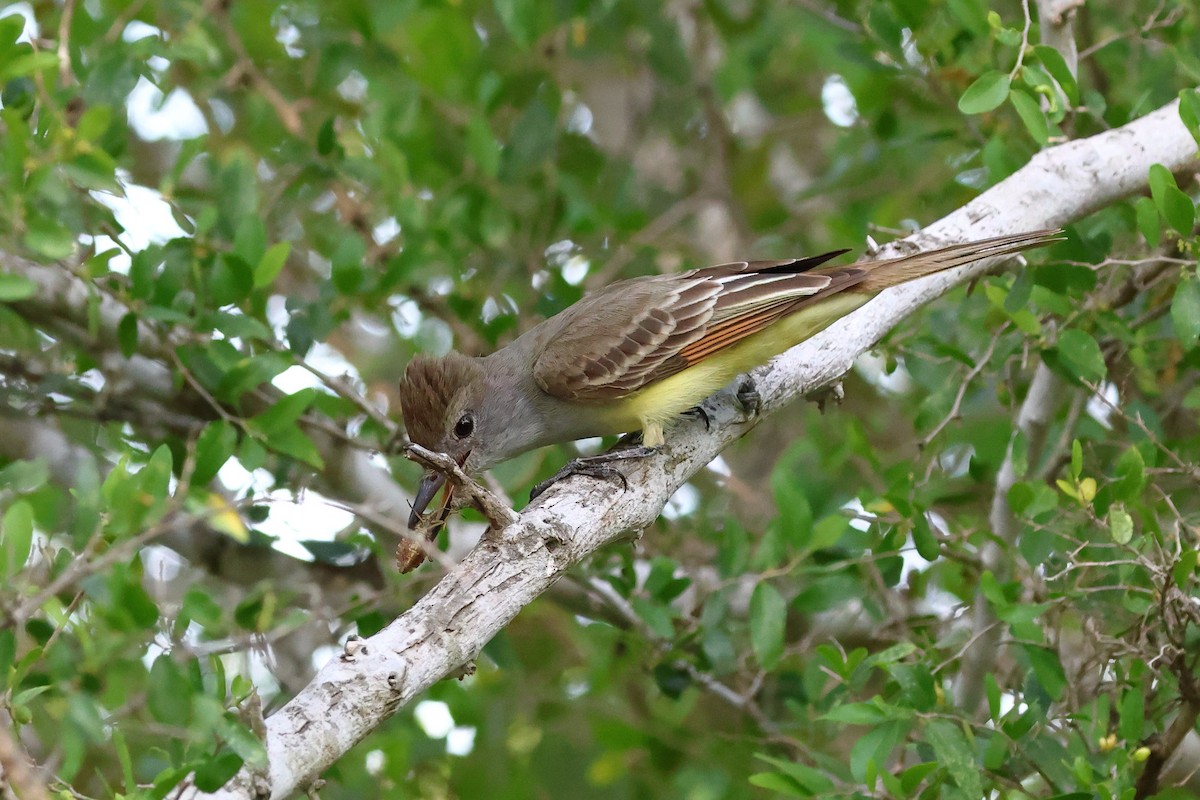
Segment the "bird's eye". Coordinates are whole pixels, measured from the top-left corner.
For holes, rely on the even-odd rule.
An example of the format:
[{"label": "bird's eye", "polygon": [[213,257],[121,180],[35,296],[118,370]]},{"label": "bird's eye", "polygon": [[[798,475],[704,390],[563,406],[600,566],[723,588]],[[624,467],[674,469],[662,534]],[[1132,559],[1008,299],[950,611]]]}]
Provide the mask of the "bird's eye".
[{"label": "bird's eye", "polygon": [[474,427],[474,421],[473,416],[469,413],[465,413],[460,417],[455,426],[454,431],[455,436],[461,439],[467,438],[473,433]]}]

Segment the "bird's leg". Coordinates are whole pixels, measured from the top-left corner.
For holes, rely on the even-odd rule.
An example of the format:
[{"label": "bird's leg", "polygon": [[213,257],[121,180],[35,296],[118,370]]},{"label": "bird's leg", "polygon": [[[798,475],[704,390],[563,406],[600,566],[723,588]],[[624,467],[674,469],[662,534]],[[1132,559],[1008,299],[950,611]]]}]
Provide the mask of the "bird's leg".
[{"label": "bird's leg", "polygon": [[601,454],[573,459],[552,476],[534,486],[529,494],[531,502],[543,493],[554,484],[573,475],[582,475],[602,480],[620,482],[624,491],[629,488],[624,474],[611,465],[618,461],[642,459],[655,455],[660,451],[660,447],[652,447],[633,443],[642,441],[642,433],[631,433],[621,437],[610,451]]},{"label": "bird's leg", "polygon": [[831,400],[837,405],[841,404],[844,397],[844,389],[841,381],[836,382],[821,388],[807,395],[806,398],[816,403],[819,412],[824,414],[826,408]]},{"label": "bird's leg", "polygon": [[752,418],[760,412],[762,405],[762,399],[757,389],[756,382],[752,377],[747,375],[739,385],[735,395],[737,401],[747,418]]},{"label": "bird's leg", "polygon": [[682,412],[681,416],[698,417],[704,424],[706,431],[711,430],[711,420],[709,415],[705,410],[702,405],[697,405]]}]

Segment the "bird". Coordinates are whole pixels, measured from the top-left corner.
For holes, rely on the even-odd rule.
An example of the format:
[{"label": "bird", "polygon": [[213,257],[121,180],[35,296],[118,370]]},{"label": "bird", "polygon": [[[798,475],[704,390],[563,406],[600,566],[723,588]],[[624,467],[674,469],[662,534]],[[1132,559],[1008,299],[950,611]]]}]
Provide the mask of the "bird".
[{"label": "bird", "polygon": [[[823,330],[887,288],[977,260],[1005,256],[1060,240],[1061,229],[1045,229],[961,243],[891,259],[858,261],[841,267],[826,264],[849,250],[787,260],[734,262],[676,273],[645,276],[618,281],[589,294],[491,354],[477,358],[452,351],[442,356],[416,355],[406,367],[399,391],[402,414],[410,442],[451,457],[467,474],[477,473],[531,449],[585,438],[641,431],[642,443],[636,454],[654,453],[665,441],[665,430],[671,421],[744,373]],[[432,468],[422,477],[408,521],[410,530],[419,527],[426,509],[446,479]]]}]

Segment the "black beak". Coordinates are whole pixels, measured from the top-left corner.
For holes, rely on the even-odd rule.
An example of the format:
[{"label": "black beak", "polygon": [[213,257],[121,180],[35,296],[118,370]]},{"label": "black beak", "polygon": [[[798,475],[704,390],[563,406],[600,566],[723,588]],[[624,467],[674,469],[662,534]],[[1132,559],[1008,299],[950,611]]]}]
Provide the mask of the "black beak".
[{"label": "black beak", "polygon": [[422,515],[437,493],[445,483],[445,476],[438,472],[430,470],[425,472],[421,480],[411,508],[408,524],[409,530],[414,529],[419,525]]}]

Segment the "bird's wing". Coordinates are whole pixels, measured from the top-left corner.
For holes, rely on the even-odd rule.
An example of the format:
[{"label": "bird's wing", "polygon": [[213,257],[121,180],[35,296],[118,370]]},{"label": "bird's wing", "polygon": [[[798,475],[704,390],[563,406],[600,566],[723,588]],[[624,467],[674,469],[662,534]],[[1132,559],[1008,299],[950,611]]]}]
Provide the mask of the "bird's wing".
[{"label": "bird's wing", "polygon": [[739,262],[672,275],[641,278],[619,282],[589,295],[548,322],[543,346],[534,363],[533,372],[538,385],[550,395],[566,400],[605,401],[626,397],[653,382],[676,373],[771,325],[801,302],[830,291],[839,291],[863,279],[865,271],[852,268],[807,272],[845,250],[799,260],[764,262]]}]

